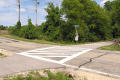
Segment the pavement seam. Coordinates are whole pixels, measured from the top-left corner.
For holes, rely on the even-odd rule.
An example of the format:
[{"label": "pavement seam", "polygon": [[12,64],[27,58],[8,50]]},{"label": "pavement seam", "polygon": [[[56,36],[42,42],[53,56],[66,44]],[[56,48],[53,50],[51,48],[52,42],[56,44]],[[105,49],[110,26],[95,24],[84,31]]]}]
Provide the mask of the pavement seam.
[{"label": "pavement seam", "polygon": [[93,58],[90,58],[88,62],[87,60],[87,62],[80,65],[79,64],[79,68],[86,65],[91,63],[92,62],[96,59],[109,54],[105,53],[104,54],[97,56]]}]

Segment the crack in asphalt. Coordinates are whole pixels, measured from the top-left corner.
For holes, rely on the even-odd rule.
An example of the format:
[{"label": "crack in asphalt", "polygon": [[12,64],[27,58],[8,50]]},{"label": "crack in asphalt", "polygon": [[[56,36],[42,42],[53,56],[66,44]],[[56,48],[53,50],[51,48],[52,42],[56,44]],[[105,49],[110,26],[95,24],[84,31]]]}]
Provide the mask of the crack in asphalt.
[{"label": "crack in asphalt", "polygon": [[79,68],[92,62],[96,59],[106,55],[108,55],[108,53],[104,53],[104,54],[94,57],[89,59],[89,61],[87,61],[87,62],[80,65],[79,64]]}]

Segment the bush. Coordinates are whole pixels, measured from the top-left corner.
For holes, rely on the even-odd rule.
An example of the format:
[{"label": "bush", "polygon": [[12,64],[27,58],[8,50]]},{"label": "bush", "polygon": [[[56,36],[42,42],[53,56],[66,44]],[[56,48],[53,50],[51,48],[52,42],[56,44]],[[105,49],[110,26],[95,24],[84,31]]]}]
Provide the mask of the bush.
[{"label": "bush", "polygon": [[0,30],[6,30],[8,28],[2,25],[0,25]]},{"label": "bush", "polygon": [[31,21],[31,19],[28,19],[28,25],[26,26],[24,26],[21,28],[19,36],[27,39],[35,39],[36,37],[36,35],[34,33],[35,28]]},{"label": "bush", "polygon": [[19,20],[15,26],[12,26],[8,28],[8,32],[13,35],[19,36],[19,35],[21,28],[21,22]]},{"label": "bush", "polygon": [[8,28],[8,32],[13,35],[19,36],[27,39],[42,39],[43,37],[43,35],[41,31],[42,31],[42,28],[38,26],[39,27],[36,27],[32,24],[31,19],[28,19],[28,25],[22,26],[21,27],[21,22],[20,24],[19,20],[15,26],[12,26]]},{"label": "bush", "polygon": [[21,22],[19,20],[16,25],[16,27],[19,31],[21,28]]},{"label": "bush", "polygon": [[19,33],[16,27],[17,26],[12,26],[8,28],[8,32],[13,35],[18,35]]}]

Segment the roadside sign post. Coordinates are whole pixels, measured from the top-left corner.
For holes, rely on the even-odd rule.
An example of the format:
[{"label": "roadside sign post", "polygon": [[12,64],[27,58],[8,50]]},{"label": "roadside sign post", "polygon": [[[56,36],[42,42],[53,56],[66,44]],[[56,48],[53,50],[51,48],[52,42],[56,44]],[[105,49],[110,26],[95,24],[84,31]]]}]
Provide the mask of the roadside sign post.
[{"label": "roadside sign post", "polygon": [[79,26],[80,25],[72,25],[74,26],[76,31],[75,36],[75,41],[78,42],[79,40],[79,35],[77,29]]}]

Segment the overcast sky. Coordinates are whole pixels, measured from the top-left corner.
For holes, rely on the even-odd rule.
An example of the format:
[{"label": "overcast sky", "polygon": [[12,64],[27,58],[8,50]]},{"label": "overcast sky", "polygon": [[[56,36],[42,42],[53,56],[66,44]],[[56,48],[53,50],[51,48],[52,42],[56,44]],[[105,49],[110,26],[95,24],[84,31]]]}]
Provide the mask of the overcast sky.
[{"label": "overcast sky", "polygon": [[[0,0],[0,25],[11,26],[11,25],[15,25],[17,20],[18,15],[17,10],[18,12],[16,4],[16,0]],[[21,19],[22,25],[28,24],[27,23],[27,21],[28,17],[32,19],[33,25],[35,22],[35,18],[34,5],[34,1],[32,0],[21,0]],[[54,2],[54,4],[59,5],[62,0],[37,0],[41,3],[40,4],[38,7],[38,24],[40,24],[45,21],[45,17],[47,14],[45,10],[43,9],[47,7],[47,3],[50,2]],[[98,4],[100,4],[102,7],[106,1],[109,1],[107,0],[96,0]]]}]

